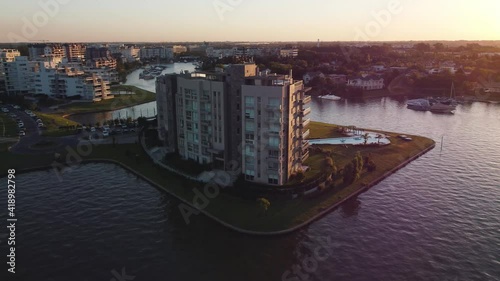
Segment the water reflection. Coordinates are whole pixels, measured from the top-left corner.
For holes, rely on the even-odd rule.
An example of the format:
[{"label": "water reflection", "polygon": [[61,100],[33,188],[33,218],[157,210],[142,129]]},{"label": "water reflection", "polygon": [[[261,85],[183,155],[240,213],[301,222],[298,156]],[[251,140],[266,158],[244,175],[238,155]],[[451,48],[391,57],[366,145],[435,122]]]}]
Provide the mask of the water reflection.
[{"label": "water reflection", "polygon": [[357,216],[361,208],[361,202],[358,198],[358,196],[355,197],[350,199],[346,202],[341,205],[341,210],[342,216],[343,218],[347,218],[355,216]]},{"label": "water reflection", "polygon": [[[94,123],[118,119],[129,118],[136,119],[140,117],[152,117],[156,116],[156,103],[154,100],[153,102],[147,103],[118,110],[98,113],[82,114],[70,116],[69,119],[84,124],[96,124]],[[134,86],[148,91],[155,92],[155,79],[149,80],[139,79],[139,76],[143,69],[137,69],[127,76],[127,82],[124,84]],[[195,71],[195,65],[191,63],[176,63],[164,65],[168,67],[161,74],[179,73],[182,71],[188,71],[192,72]]]}]

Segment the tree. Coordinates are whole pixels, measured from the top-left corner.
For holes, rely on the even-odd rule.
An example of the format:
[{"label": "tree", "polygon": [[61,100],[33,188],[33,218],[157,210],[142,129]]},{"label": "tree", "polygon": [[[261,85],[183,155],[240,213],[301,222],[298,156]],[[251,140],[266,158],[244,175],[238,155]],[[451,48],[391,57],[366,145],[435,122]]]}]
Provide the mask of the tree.
[{"label": "tree", "polygon": [[439,43],[435,43],[433,46],[435,50],[435,51],[439,52],[443,50],[444,50],[445,47],[443,43],[437,42]]},{"label": "tree", "polygon": [[354,173],[353,178],[354,176],[354,180],[358,180],[361,176],[364,166],[364,161],[362,157],[360,152],[358,151],[356,154],[355,158],[353,159]]},{"label": "tree", "polygon": [[139,128],[140,127],[142,127],[146,129],[147,128],[149,123],[148,124],[147,118],[143,117],[139,117],[137,120]]},{"label": "tree", "polygon": [[354,167],[352,163],[349,163],[345,165],[343,171],[343,180],[344,184],[351,184],[354,180],[353,173],[354,175]]},{"label": "tree", "polygon": [[271,204],[269,200],[265,198],[258,198],[257,201],[258,206],[260,209],[262,213],[266,213],[269,208]]},{"label": "tree", "polygon": [[369,139],[369,135],[370,134],[366,133],[363,135],[364,141],[364,145],[367,145],[368,139]]}]

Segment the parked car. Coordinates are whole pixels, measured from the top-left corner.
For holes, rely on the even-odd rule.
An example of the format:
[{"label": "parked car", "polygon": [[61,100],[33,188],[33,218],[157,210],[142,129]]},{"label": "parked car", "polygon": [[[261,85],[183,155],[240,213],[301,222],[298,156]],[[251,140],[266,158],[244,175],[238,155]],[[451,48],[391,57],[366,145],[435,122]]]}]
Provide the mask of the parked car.
[{"label": "parked car", "polygon": [[90,130],[92,132],[96,132],[96,128],[95,127],[91,127]]},{"label": "parked car", "polygon": [[44,125],[43,123],[38,123],[38,127],[40,128],[45,126]]},{"label": "parked car", "polygon": [[6,108],[2,108],[2,110],[4,113],[8,113],[10,111]]},{"label": "parked car", "polygon": [[20,108],[20,106],[16,105],[14,105],[13,108],[19,110]]},{"label": "parked car", "polygon": [[25,127],[24,126],[24,123],[20,122],[19,124],[18,122],[18,127],[21,128]]},{"label": "parked car", "polygon": [[109,131],[108,130],[104,130],[103,133],[103,137],[108,137],[109,135]]},{"label": "parked car", "polygon": [[19,136],[25,136],[26,135],[25,131],[19,131]]},{"label": "parked car", "polygon": [[38,119],[37,118],[36,123],[42,123],[44,122],[40,119]]}]

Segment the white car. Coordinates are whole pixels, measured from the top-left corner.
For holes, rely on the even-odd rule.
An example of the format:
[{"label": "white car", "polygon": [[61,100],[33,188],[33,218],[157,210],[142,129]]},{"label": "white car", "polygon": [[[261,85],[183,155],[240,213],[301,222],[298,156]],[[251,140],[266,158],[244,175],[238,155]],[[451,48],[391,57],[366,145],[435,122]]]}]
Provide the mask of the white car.
[{"label": "white car", "polygon": [[18,125],[19,128],[23,128],[24,127],[24,123],[23,122],[19,122]]},{"label": "white car", "polygon": [[36,123],[42,123],[44,122],[40,119],[38,119],[37,118]]},{"label": "white car", "polygon": [[95,132],[96,130],[96,128],[95,127],[91,127],[90,130],[91,132]]},{"label": "white car", "polygon": [[45,126],[44,125],[43,123],[38,123],[38,127],[40,128]]},{"label": "white car", "polygon": [[4,113],[8,113],[10,111],[6,108],[2,108],[2,110]]},{"label": "white car", "polygon": [[19,136],[24,136],[27,134],[23,131],[20,131],[19,134]]},{"label": "white car", "polygon": [[13,106],[14,109],[18,109],[19,111],[20,107],[21,106],[16,105]]},{"label": "white car", "polygon": [[108,130],[104,130],[103,133],[103,137],[108,137],[109,135],[109,131]]}]

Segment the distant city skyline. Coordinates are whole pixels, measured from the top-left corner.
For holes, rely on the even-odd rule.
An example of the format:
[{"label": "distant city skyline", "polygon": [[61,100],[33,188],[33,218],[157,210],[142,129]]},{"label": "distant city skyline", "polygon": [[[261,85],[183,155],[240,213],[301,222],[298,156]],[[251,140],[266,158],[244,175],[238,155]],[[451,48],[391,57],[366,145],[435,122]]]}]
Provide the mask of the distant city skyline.
[{"label": "distant city skyline", "polygon": [[0,9],[0,42],[42,42],[46,40],[52,42],[145,42],[256,41],[336,41],[482,40],[500,40],[500,16],[500,2],[489,0],[468,1],[464,0],[454,1],[450,0],[438,1],[423,0],[337,1],[315,0],[306,1],[222,0],[202,0],[170,1],[148,0],[143,1],[117,0],[100,1],[94,0],[26,0],[9,2],[8,9]]}]

